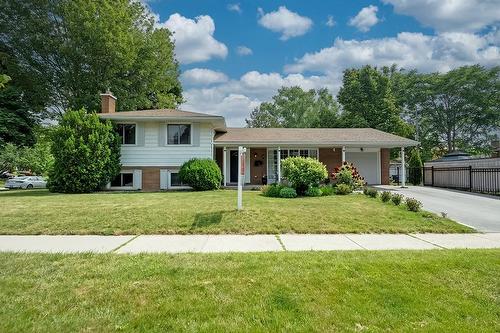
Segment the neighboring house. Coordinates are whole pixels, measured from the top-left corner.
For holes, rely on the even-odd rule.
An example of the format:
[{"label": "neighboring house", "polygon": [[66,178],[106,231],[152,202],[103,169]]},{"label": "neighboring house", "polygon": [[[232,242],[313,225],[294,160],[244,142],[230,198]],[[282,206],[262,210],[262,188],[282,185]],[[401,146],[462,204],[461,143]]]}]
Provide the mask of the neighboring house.
[{"label": "neighboring house", "polygon": [[222,171],[225,185],[237,184],[238,165],[237,146],[247,147],[246,162],[245,183],[257,185],[279,181],[281,177],[280,168],[280,161],[289,156],[300,156],[317,158],[327,166],[329,174],[344,161],[353,162],[369,184],[389,184],[389,148],[416,146],[418,142],[370,128],[227,128],[223,117],[200,113],[166,109],[119,112],[115,112],[115,97],[109,93],[102,95],[102,112],[99,116],[105,119],[110,119],[116,124],[122,140],[121,154],[122,172],[108,187],[112,189],[141,189],[151,191],[184,187],[178,176],[178,170],[183,163],[192,158],[214,158]]}]

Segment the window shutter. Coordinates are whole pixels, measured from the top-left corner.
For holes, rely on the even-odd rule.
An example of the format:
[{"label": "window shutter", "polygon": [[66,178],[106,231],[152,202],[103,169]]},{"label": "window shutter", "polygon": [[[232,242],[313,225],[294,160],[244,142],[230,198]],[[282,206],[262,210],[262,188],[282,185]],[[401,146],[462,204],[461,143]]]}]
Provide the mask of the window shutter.
[{"label": "window shutter", "polygon": [[136,190],[141,190],[142,188],[142,171],[141,169],[137,169],[133,171],[133,188]]},{"label": "window shutter", "polygon": [[198,123],[193,123],[192,126],[191,131],[192,129],[192,145],[198,147],[196,146],[200,146],[200,124]]},{"label": "window shutter", "polygon": [[161,146],[165,146],[166,144],[166,131],[167,125],[163,123],[161,123],[159,127],[158,145]]},{"label": "window shutter", "polygon": [[164,190],[168,189],[168,170],[166,169],[161,169],[160,172],[160,189],[163,190]]},{"label": "window shutter", "polygon": [[139,123],[136,125],[137,137],[137,146],[144,146],[145,144],[145,124],[143,123]]}]

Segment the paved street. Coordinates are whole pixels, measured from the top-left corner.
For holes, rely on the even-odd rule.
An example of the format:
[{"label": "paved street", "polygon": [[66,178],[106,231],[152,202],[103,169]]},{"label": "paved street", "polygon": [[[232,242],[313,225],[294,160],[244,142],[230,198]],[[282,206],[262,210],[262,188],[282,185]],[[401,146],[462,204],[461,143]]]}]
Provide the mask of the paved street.
[{"label": "paved street", "polygon": [[460,191],[450,190],[432,187],[410,186],[406,188],[402,188],[398,186],[383,186],[376,186],[380,189],[387,189],[393,192],[400,193],[407,197],[415,198],[423,203],[423,209],[439,214],[444,211],[451,219],[470,226],[481,232],[500,232],[500,198]]},{"label": "paved street", "polygon": [[332,250],[385,250],[404,249],[415,250],[438,249],[471,248],[500,248],[500,233],[475,234],[338,234],[334,235],[324,234],[315,235],[307,234],[261,235],[154,235],[132,236],[18,236],[0,235],[0,252],[76,253],[81,252],[130,254],[137,253],[186,253],[252,252],[287,251]]}]

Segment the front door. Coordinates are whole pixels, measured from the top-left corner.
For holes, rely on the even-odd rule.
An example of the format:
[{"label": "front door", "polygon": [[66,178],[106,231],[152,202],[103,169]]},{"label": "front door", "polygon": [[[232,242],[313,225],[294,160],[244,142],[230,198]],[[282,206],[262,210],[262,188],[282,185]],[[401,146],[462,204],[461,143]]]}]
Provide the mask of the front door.
[{"label": "front door", "polygon": [[238,181],[238,151],[236,150],[230,150],[230,183],[237,183]]}]

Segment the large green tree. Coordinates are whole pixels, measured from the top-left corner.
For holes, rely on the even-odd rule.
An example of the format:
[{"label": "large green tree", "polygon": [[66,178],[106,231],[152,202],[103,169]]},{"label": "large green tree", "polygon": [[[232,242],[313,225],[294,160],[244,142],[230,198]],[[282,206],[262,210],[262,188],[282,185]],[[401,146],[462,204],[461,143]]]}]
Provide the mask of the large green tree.
[{"label": "large green tree", "polygon": [[250,117],[246,121],[248,127],[291,127],[296,128],[319,127],[335,127],[338,120],[338,105],[327,89],[311,90],[306,91],[297,86],[292,87],[283,87],[279,89],[277,94],[273,97],[271,102],[265,102],[251,112]]},{"label": "large green tree", "polygon": [[147,108],[174,107],[182,101],[182,90],[178,78],[179,73],[178,64],[174,58],[174,46],[171,40],[171,34],[166,28],[156,28],[154,18],[140,1],[123,0],[0,0],[0,40],[2,49],[16,60],[17,65],[5,73],[15,79],[19,77],[30,78],[30,82],[45,97],[45,106],[62,112],[68,108],[80,108],[84,107],[88,110],[99,110],[99,93],[109,89],[118,97],[117,110],[130,110]]},{"label": "large green tree", "polygon": [[343,80],[343,85],[340,89],[337,97],[343,109],[341,120],[342,127],[369,127],[407,137],[411,135],[412,131],[412,127],[401,118],[402,110],[391,88],[391,80],[386,69],[379,70],[375,67],[369,66],[365,66],[359,69],[348,69],[344,71]]},{"label": "large green tree", "polygon": [[439,73],[424,74],[422,79],[424,83],[417,88],[421,93],[422,97],[417,102],[417,107],[421,110],[422,116],[420,121],[422,129],[449,152],[458,149],[467,151],[471,153],[484,153],[488,151],[493,132],[500,127],[500,65],[489,69],[477,65],[472,66],[465,66],[455,69],[443,74]]},{"label": "large green tree", "polygon": [[95,114],[89,114],[83,109],[78,111],[68,110],[63,116],[58,126],[53,130],[51,152],[54,158],[53,166],[49,172],[48,189],[53,192],[72,193],[84,193],[99,190],[120,173],[120,149],[119,138],[110,121],[103,121]]}]

